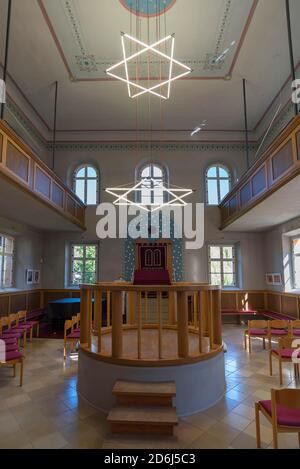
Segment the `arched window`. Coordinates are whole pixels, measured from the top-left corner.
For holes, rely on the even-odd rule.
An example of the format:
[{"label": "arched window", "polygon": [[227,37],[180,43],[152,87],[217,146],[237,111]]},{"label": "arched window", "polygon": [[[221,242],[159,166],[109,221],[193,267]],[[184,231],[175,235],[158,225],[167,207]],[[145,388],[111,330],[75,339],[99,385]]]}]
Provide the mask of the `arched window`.
[{"label": "arched window", "polygon": [[149,164],[141,169],[139,176],[139,180],[142,182],[141,189],[140,202],[145,205],[159,205],[164,203],[164,191],[162,187],[166,180],[163,168],[156,164]]},{"label": "arched window", "polygon": [[206,200],[208,205],[219,205],[226,195],[229,193],[231,184],[231,177],[230,172],[224,165],[217,164],[209,167],[206,173]]},{"label": "arched window", "polygon": [[93,166],[89,165],[85,165],[78,167],[74,174],[74,190],[77,196],[87,205],[96,205],[99,201],[99,177],[98,172]]}]

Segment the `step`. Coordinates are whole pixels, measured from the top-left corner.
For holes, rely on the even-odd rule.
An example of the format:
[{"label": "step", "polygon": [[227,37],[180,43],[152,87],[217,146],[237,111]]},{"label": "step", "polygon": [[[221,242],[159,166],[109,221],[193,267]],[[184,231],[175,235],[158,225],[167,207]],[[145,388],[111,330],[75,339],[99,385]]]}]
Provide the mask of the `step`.
[{"label": "step", "polygon": [[123,381],[120,380],[116,382],[112,392],[116,396],[118,405],[125,406],[150,406],[158,407],[163,406],[168,407],[172,407],[172,400],[176,395],[176,386],[175,382],[145,382]]},{"label": "step", "polygon": [[178,424],[178,419],[175,407],[152,407],[142,408],[120,407],[115,407],[109,414],[107,420],[111,427],[112,434],[130,434],[169,435],[173,435],[174,426]]}]

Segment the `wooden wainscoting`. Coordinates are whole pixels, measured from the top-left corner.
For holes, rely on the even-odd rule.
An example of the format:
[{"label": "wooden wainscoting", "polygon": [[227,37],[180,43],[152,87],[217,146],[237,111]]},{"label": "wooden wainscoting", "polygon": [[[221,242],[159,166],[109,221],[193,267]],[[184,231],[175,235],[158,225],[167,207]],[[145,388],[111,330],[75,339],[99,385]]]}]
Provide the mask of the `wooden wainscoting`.
[{"label": "wooden wainscoting", "polygon": [[16,313],[21,310],[26,310],[30,311],[38,309],[43,306],[41,302],[42,296],[42,290],[28,290],[30,291],[10,292],[0,292],[0,317],[10,314]]},{"label": "wooden wainscoting", "polygon": [[0,121],[0,174],[17,186],[21,190],[29,193],[43,203],[60,214],[79,227],[85,230],[85,206],[79,198],[64,184],[62,180],[35,155],[30,148],[21,141],[3,121]]},{"label": "wooden wainscoting", "polygon": [[260,203],[274,192],[300,174],[300,114],[290,122],[290,123],[280,134],[273,143],[256,163],[246,172],[235,186],[225,198],[220,205],[222,222],[222,230],[229,225],[252,208]]}]

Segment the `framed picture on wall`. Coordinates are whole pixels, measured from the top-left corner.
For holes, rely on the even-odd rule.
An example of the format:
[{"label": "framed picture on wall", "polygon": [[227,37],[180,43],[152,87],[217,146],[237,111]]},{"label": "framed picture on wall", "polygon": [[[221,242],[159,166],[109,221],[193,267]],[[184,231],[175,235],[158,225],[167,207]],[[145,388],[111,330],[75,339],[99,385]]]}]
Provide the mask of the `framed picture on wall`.
[{"label": "framed picture on wall", "polygon": [[40,272],[39,270],[35,270],[34,272],[33,270],[33,283],[36,284],[40,284]]},{"label": "framed picture on wall", "polygon": [[268,285],[277,286],[281,286],[282,284],[282,275],[279,273],[273,273],[271,274],[266,274],[266,282]]},{"label": "framed picture on wall", "polygon": [[34,271],[30,269],[27,269],[26,272],[26,280],[27,284],[33,284],[34,282]]}]

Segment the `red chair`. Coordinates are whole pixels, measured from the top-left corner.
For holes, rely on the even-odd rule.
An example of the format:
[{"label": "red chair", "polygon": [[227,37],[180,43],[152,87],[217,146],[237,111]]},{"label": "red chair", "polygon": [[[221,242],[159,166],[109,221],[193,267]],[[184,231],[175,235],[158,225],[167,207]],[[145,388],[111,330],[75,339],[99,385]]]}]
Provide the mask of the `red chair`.
[{"label": "red chair", "polygon": [[26,348],[26,341],[27,331],[23,329],[16,329],[16,328],[12,330],[10,327],[10,322],[9,317],[3,317],[1,318],[0,319],[0,339],[3,338],[17,338],[18,340],[22,338],[23,340],[23,347]]},{"label": "red chair", "polygon": [[273,445],[274,449],[278,449],[278,433],[298,433],[299,447],[300,445],[300,389],[287,389],[277,390],[271,389],[271,400],[265,401],[260,401],[255,404],[256,422],[257,447],[261,449],[260,420],[260,411],[272,425],[273,429]]},{"label": "red chair", "polygon": [[300,338],[300,320],[294,320],[296,321],[291,321],[290,326],[291,326],[290,333],[292,337],[296,338]]},{"label": "red chair", "polygon": [[252,350],[251,345],[251,339],[263,339],[263,347],[265,350],[265,341],[267,337],[268,339],[268,321],[262,320],[251,320],[253,321],[248,321],[248,328],[244,333],[244,347],[246,351],[247,349],[247,338],[248,340],[248,346],[249,352],[250,354]]},{"label": "red chair", "polygon": [[[297,348],[293,348],[294,339],[290,337],[286,337],[279,340],[279,345],[278,349],[271,349],[269,352],[269,360],[270,376],[272,376],[273,372],[272,359],[274,358],[278,360],[279,365],[280,385],[284,384],[283,383],[283,378],[282,367],[283,363],[293,363],[293,359],[295,358],[295,353],[297,350]],[[294,368],[295,378],[298,379],[300,378],[299,367],[299,363],[294,363]],[[300,358],[300,351],[298,354],[298,358]]]},{"label": "red chair", "polygon": [[32,331],[36,328],[36,336],[38,339],[39,335],[39,321],[35,321],[27,320],[27,311],[20,311],[17,313],[18,319],[18,325],[21,326],[25,324],[28,328],[28,326],[30,327]]},{"label": "red chair", "polygon": [[32,342],[33,334],[33,328],[30,324],[22,323],[24,324],[19,324],[19,319],[18,314],[13,314],[9,315],[9,326],[12,331],[16,330],[21,331],[26,331],[26,333],[29,333],[29,338],[30,342]]},{"label": "red chair", "polygon": [[269,350],[271,349],[271,345],[272,339],[279,339],[288,336],[289,332],[290,325],[289,321],[285,320],[270,320],[268,324],[268,332],[269,346]]}]

